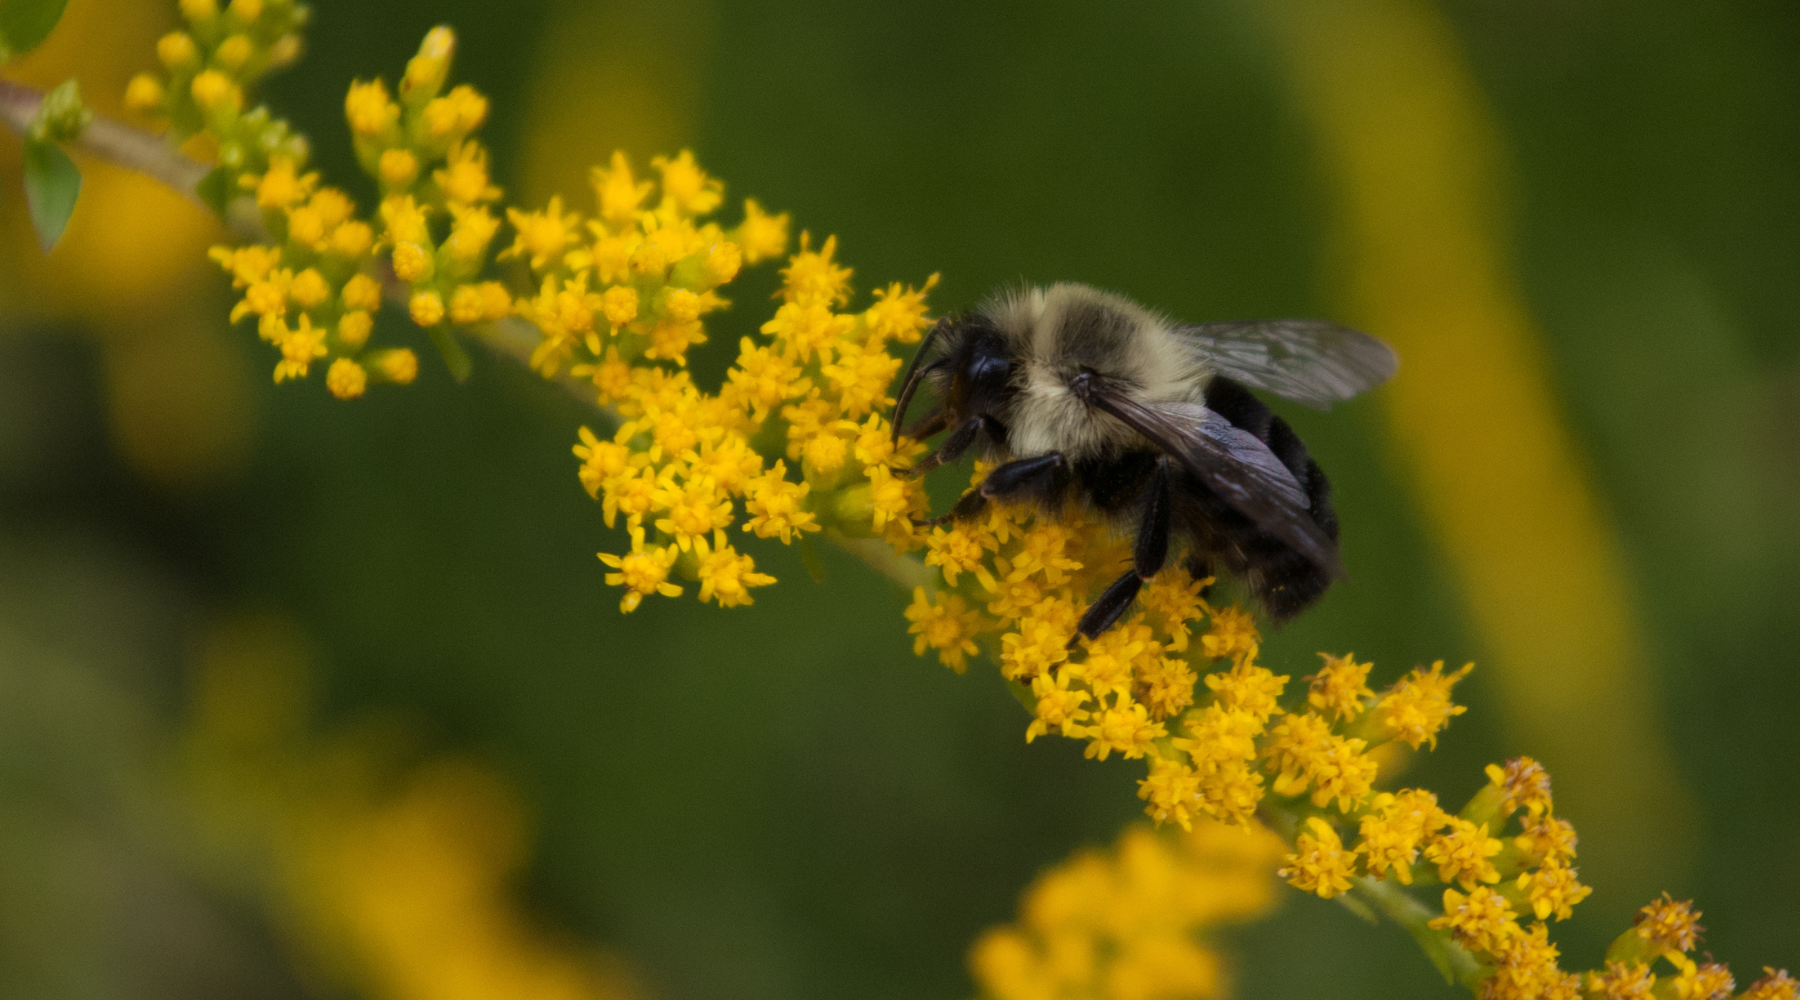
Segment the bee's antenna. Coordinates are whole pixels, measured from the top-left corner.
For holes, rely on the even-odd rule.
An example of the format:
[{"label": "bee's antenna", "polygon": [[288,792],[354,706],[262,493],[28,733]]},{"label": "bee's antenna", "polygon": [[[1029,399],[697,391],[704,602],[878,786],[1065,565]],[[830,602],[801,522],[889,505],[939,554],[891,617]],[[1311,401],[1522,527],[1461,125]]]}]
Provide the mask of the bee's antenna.
[{"label": "bee's antenna", "polygon": [[921,369],[920,364],[942,332],[949,327],[951,320],[947,316],[940,319],[927,334],[909,365],[900,395],[897,400],[892,418],[892,441],[897,446],[907,409],[919,383],[925,375],[934,365]]}]

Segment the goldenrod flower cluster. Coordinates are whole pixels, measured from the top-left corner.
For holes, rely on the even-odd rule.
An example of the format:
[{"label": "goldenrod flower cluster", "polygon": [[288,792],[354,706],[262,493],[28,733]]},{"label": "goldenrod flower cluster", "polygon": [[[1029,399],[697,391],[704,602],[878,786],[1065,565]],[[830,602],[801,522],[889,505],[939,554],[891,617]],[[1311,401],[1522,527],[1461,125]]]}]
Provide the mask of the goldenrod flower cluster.
[{"label": "goldenrod flower cluster", "polygon": [[622,516],[633,544],[626,554],[603,553],[609,584],[625,588],[620,610],[631,612],[648,595],[678,596],[686,589],[672,575],[698,583],[697,597],[727,607],[751,603],[750,589],[775,582],[729,541],[728,527],[790,544],[820,530],[851,537],[880,536],[903,551],[917,544],[914,519],[925,507],[921,485],[901,472],[919,448],[908,441],[896,450],[884,409],[893,401],[886,393],[902,361],[888,352],[889,344],[917,342],[926,324],[924,298],[936,276],[917,289],[891,284],[866,309],[848,311],[850,270],[835,262],[835,238],[814,249],[805,233],[784,271],[778,309],[756,337],[742,337],[736,362],[717,391],[702,389],[684,369],[688,348],[707,339],[699,317],[725,304],[715,290],[735,277],[740,267],[781,253],[787,241],[787,217],[766,215],[753,200],[745,202],[743,222],[727,232],[705,219],[722,201],[722,187],[684,154],[652,161],[661,184],[637,180],[622,154],[594,172],[598,217],[584,225],[555,200],[541,213],[512,213],[518,239],[508,253],[528,258],[541,290],[519,308],[543,335],[532,363],[549,376],[563,369],[592,381],[599,401],[623,419],[608,440],[584,427],[574,453],[582,460],[580,478],[611,526]]},{"label": "goldenrod flower cluster", "polygon": [[1108,850],[1084,850],[1039,877],[1024,893],[1017,924],[990,929],[971,947],[970,968],[982,995],[997,1000],[1199,1000],[1226,995],[1221,957],[1199,935],[1225,924],[1256,918],[1272,907],[1274,883],[1268,872],[1286,846],[1269,831],[1253,827],[1251,833],[1203,820],[1175,836],[1140,825],[1131,826]]},{"label": "goldenrod flower cluster", "polygon": [[130,109],[168,127],[176,142],[204,133],[213,145],[219,169],[215,176],[221,192],[231,191],[241,175],[263,171],[273,156],[303,161],[307,151],[305,139],[290,132],[286,122],[274,119],[266,105],[246,111],[246,91],[266,74],[295,62],[302,50],[300,31],[309,18],[309,8],[292,0],[232,0],[221,10],[217,0],[181,0],[180,9],[188,28],[168,33],[157,42],[156,52],[165,74],[139,73],[129,82],[124,101]]}]

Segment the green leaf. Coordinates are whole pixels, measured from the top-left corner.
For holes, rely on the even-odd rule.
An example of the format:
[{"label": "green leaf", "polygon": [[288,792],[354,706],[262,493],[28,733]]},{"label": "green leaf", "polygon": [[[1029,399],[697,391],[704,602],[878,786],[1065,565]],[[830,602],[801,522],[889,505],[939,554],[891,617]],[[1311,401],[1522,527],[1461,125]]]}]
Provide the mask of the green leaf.
[{"label": "green leaf", "polygon": [[62,16],[67,0],[0,0],[0,63],[28,52],[41,44],[54,28]]},{"label": "green leaf", "polygon": [[81,185],[81,176],[78,168],[62,150],[52,143],[27,140],[24,146],[24,184],[29,211],[43,248],[47,252],[57,243],[75,206]]},{"label": "green leaf", "polygon": [[229,201],[233,194],[233,173],[224,167],[217,167],[208,173],[196,186],[196,193],[200,200],[209,207],[222,219],[226,217]]}]

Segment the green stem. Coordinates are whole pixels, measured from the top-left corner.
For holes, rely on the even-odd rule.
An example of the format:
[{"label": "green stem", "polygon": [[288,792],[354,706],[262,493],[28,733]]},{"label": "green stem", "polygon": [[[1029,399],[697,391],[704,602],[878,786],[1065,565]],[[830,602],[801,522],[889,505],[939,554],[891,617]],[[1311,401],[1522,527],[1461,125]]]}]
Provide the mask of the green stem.
[{"label": "green stem", "polygon": [[1444,976],[1447,983],[1461,985],[1473,991],[1477,990],[1482,971],[1472,954],[1451,940],[1446,932],[1429,927],[1429,921],[1437,915],[1393,880],[1378,880],[1370,876],[1358,876],[1353,879],[1353,891],[1365,902],[1403,927],[1413,936],[1425,954]]}]

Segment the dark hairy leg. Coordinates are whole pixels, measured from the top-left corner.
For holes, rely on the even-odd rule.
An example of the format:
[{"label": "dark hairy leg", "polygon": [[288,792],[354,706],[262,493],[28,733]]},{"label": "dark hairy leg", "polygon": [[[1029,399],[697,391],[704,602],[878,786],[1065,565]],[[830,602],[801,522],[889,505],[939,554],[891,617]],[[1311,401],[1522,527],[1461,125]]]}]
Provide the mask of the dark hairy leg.
[{"label": "dark hairy leg", "polygon": [[1135,599],[1143,584],[1163,568],[1170,544],[1171,520],[1170,476],[1167,457],[1159,458],[1136,536],[1132,569],[1115,581],[1083,615],[1077,625],[1077,634],[1068,645],[1073,649],[1083,635],[1091,640],[1111,627]]}]

